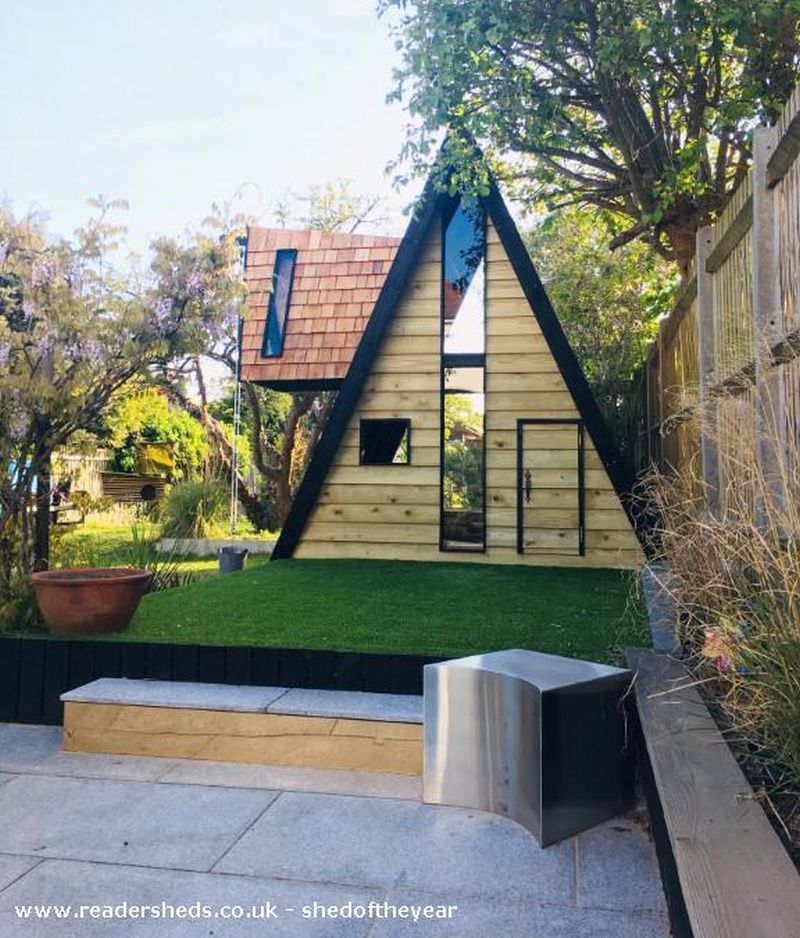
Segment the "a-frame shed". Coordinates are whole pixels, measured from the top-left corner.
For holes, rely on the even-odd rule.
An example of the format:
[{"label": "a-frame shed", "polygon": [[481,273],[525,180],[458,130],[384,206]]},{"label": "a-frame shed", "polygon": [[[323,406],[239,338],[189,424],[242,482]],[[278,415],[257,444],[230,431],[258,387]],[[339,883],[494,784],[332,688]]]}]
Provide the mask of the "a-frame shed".
[{"label": "a-frame shed", "polygon": [[272,557],[276,558],[375,558],[631,568],[643,562],[642,551],[632,523],[626,486],[617,452],[586,381],[496,185],[485,198],[468,206],[429,185],[392,263]]}]

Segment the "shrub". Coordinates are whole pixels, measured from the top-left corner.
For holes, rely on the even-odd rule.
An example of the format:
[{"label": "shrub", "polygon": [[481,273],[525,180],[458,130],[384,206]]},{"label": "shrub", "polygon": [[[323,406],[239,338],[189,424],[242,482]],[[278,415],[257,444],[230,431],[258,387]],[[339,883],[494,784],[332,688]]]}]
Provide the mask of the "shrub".
[{"label": "shrub", "polygon": [[159,551],[156,545],[157,539],[148,536],[141,527],[134,525],[131,529],[131,540],[119,551],[118,560],[121,565],[150,570],[153,575],[147,592],[155,592],[188,584],[196,579],[194,574],[183,569],[181,565],[183,557],[175,551]]},{"label": "shrub", "polygon": [[169,492],[162,519],[162,532],[164,536],[178,538],[202,538],[208,536],[214,527],[224,520],[229,504],[229,493],[227,487],[217,479],[202,479],[189,481],[177,484]]},{"label": "shrub", "polygon": [[696,496],[703,488],[698,465],[691,464],[673,476],[655,473],[645,480],[644,490],[655,510],[654,555],[666,564],[665,587],[676,604],[679,633],[688,666],[721,710],[736,751],[743,758],[769,807],[779,802],[782,829],[793,846],[800,847],[800,579],[800,502],[793,467],[800,466],[800,447],[794,442],[781,441],[779,463],[768,479],[759,468],[754,442],[742,423],[735,438],[735,446],[723,453],[723,479],[713,512]]}]

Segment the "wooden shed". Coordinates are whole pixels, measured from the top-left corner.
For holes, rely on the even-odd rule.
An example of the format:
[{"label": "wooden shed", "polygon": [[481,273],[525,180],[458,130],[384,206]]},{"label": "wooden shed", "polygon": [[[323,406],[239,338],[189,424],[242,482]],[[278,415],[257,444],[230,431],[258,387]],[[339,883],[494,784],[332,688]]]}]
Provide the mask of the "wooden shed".
[{"label": "wooden shed", "polygon": [[[279,388],[292,381],[340,389],[272,558],[373,558],[632,568],[643,561],[617,453],[590,390],[500,194],[493,184],[488,197],[468,205],[429,186],[402,242],[382,244],[381,273],[344,272],[345,265],[374,264],[367,245],[339,246],[342,256],[334,260],[335,247],[311,247],[311,233],[292,233],[285,246],[277,232],[255,236],[271,250],[272,288],[264,291],[266,270],[248,266],[248,283],[258,283],[262,312],[247,320],[241,376]],[[283,354],[288,353],[293,334],[312,336],[305,355],[283,379],[277,376]],[[339,269],[319,274],[315,260],[303,263],[303,250]],[[328,320],[361,332],[341,345],[342,326],[325,326]],[[373,300],[354,298],[358,290],[373,290]],[[329,293],[351,312],[334,311]],[[368,286],[358,286],[360,277],[372,277]],[[352,347],[349,357],[333,350]]]}]

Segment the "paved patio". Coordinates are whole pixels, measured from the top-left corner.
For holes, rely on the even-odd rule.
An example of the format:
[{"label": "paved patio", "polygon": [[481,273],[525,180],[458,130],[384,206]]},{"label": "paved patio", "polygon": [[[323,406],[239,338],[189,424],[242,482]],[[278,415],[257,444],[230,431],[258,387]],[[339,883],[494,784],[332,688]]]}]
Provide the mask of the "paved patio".
[{"label": "paved patio", "polygon": [[[516,823],[477,811],[421,805],[419,780],[410,777],[207,762],[63,753],[58,728],[0,724],[0,934],[5,938],[52,938],[66,936],[242,936],[380,938],[487,938],[667,938],[669,931],[654,851],[646,833],[634,817],[623,818],[544,850]],[[68,905],[44,920],[32,909],[21,919],[20,907]],[[151,906],[140,918],[106,918],[133,906]]]}]

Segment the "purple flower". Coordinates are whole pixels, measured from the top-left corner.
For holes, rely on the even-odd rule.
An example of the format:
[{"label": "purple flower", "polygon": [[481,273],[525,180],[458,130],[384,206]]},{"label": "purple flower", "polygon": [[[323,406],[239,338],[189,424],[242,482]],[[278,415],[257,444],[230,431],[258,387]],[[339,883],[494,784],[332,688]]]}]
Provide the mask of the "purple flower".
[{"label": "purple flower", "polygon": [[171,299],[165,298],[159,298],[152,303],[150,309],[150,322],[153,328],[158,332],[165,332],[172,313],[172,303]]},{"label": "purple flower", "polygon": [[186,289],[189,296],[195,296],[203,292],[205,287],[205,277],[200,271],[194,271],[187,276],[186,285]]},{"label": "purple flower", "polygon": [[19,442],[24,439],[27,433],[29,424],[26,414],[22,411],[15,411],[10,417],[8,423],[8,433],[13,442]]},{"label": "purple flower", "polygon": [[11,350],[11,345],[5,341],[0,341],[0,367],[7,367],[10,358]]},{"label": "purple flower", "polygon": [[47,327],[39,340],[38,346],[41,354],[46,355],[53,351],[59,338],[57,330],[50,326]]},{"label": "purple flower", "polygon": [[82,348],[84,355],[87,359],[94,360],[102,359],[105,351],[105,347],[101,341],[93,337],[83,339]]},{"label": "purple flower", "polygon": [[0,240],[0,264],[4,263],[6,259],[8,254],[9,245],[8,241]]},{"label": "purple flower", "polygon": [[52,282],[55,276],[56,270],[54,262],[50,259],[47,259],[33,264],[31,272],[31,283],[33,287],[37,288],[45,286]]}]

